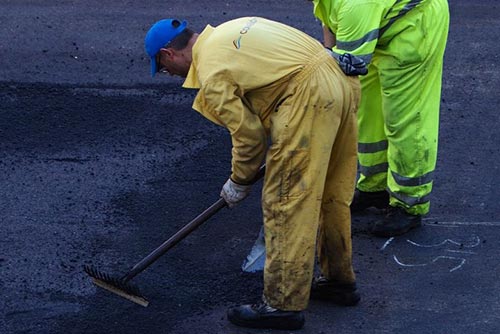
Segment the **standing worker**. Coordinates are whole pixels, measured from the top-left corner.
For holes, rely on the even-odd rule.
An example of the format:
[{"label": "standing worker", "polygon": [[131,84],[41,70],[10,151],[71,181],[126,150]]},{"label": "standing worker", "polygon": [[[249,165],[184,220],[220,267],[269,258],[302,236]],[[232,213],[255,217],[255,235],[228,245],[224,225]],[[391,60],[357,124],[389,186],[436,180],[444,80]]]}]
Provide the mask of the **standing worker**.
[{"label": "standing worker", "polygon": [[358,114],[359,135],[358,156],[360,167],[360,175],[351,208],[351,212],[358,212],[370,207],[388,208],[386,216],[374,224],[372,232],[380,236],[393,236],[402,234],[421,225],[421,216],[428,213],[430,206],[429,197],[432,187],[437,156],[439,115],[443,61],[449,25],[449,13],[447,0],[313,0],[315,16],[322,22],[326,47],[332,48],[335,57],[339,58],[348,53],[358,56],[368,65],[368,75],[361,77],[362,96]]},{"label": "standing worker", "polygon": [[[359,301],[352,264],[350,205],[354,191],[357,161],[357,120],[356,113],[360,96],[359,78],[345,76],[333,58],[317,40],[287,25],[257,17],[247,17],[226,22],[214,28],[209,25],[199,35],[186,27],[186,22],[173,19],[160,20],[151,27],[145,38],[145,48],[151,59],[152,76],[159,72],[186,77],[183,87],[199,89],[192,107],[211,121],[226,128],[232,139],[232,173],[222,188],[221,195],[231,208],[249,195],[251,182],[265,158],[266,168],[262,197],[266,252],[263,298],[261,304],[237,306],[228,310],[228,319],[238,326],[278,329],[298,329],[304,325],[303,310],[307,307],[310,296],[318,296],[340,305],[354,305]],[[317,236],[321,276],[312,283]]]}]

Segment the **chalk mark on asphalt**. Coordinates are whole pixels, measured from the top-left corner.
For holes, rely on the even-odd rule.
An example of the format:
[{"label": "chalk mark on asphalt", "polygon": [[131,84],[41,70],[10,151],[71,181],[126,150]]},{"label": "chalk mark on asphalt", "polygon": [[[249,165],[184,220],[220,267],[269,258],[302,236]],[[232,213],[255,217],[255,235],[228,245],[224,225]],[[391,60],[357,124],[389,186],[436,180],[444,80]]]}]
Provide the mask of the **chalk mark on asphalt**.
[{"label": "chalk mark on asphalt", "polygon": [[[419,248],[424,248],[428,249],[441,247],[444,246],[448,248],[442,250],[445,252],[457,254],[457,256],[441,255],[435,256],[431,261],[423,263],[411,263],[403,261],[394,254],[392,256],[393,260],[399,265],[403,267],[422,267],[434,264],[439,261],[449,261],[460,262],[448,271],[453,272],[462,268],[467,261],[466,258],[459,256],[474,255],[477,253],[471,250],[453,249],[447,249],[451,246],[456,246],[460,248],[464,248],[471,249],[477,247],[481,244],[481,240],[477,235],[473,235],[467,243],[454,240],[448,238],[443,240],[442,242],[430,244],[419,243],[409,239],[406,239],[406,243]],[[394,237],[390,237],[379,250],[384,251],[395,239]]]},{"label": "chalk mark on asphalt", "polygon": [[449,222],[442,221],[438,221],[438,219],[430,218],[425,218],[423,220],[426,226],[441,226],[439,227],[446,226],[487,226],[500,227],[500,222],[489,222],[485,221],[481,222],[477,222],[455,221],[447,221]]},{"label": "chalk mark on asphalt", "polygon": [[450,250],[449,250],[448,249],[444,251],[455,253],[466,254],[476,254],[475,252],[467,251]]},{"label": "chalk mark on asphalt", "polygon": [[389,238],[387,241],[386,241],[381,249],[382,250],[384,250],[394,239],[394,237]]},{"label": "chalk mark on asphalt", "polygon": [[415,267],[426,266],[428,265],[436,262],[443,259],[448,260],[459,260],[460,264],[456,266],[449,270],[449,272],[452,272],[459,269],[466,263],[466,259],[462,258],[446,256],[438,256],[428,263],[416,264],[409,264],[401,262],[396,256],[397,255],[393,255],[393,258],[397,264],[402,266],[405,267]]},{"label": "chalk mark on asphalt", "polygon": [[459,246],[469,248],[477,247],[480,243],[480,239],[478,236],[474,236],[475,241],[474,243],[470,245],[466,245],[463,243],[455,241],[451,239],[446,239],[442,242],[438,244],[432,244],[428,245],[424,244],[420,244],[408,239],[406,241],[411,244],[418,247],[429,248],[434,247],[438,247],[446,244],[449,243]]}]

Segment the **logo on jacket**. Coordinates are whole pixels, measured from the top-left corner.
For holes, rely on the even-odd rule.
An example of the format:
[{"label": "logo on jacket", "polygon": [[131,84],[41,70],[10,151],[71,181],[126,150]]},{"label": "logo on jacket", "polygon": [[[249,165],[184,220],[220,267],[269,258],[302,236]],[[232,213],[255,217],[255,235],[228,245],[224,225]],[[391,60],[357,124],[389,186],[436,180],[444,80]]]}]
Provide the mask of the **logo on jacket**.
[{"label": "logo on jacket", "polygon": [[234,45],[236,49],[240,49],[241,45],[240,41],[241,41],[242,36],[239,36],[238,39],[234,40],[233,41],[233,45]]},{"label": "logo on jacket", "polygon": [[240,49],[241,45],[241,41],[243,36],[244,35],[249,31],[251,27],[257,23],[257,18],[251,18],[240,31],[240,35],[237,39],[233,40],[233,44],[236,49]]}]

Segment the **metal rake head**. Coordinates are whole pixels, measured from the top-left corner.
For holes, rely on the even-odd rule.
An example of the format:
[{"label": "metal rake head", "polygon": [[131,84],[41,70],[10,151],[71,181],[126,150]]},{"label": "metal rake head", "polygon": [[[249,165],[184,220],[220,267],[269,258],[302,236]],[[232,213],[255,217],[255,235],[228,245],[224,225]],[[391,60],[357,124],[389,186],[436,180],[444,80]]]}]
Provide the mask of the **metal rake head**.
[{"label": "metal rake head", "polygon": [[95,268],[91,266],[85,265],[84,270],[92,279],[94,284],[100,287],[116,294],[120,296],[145,307],[148,306],[149,303],[141,293],[138,287],[121,278],[114,277],[106,273],[101,272]]}]

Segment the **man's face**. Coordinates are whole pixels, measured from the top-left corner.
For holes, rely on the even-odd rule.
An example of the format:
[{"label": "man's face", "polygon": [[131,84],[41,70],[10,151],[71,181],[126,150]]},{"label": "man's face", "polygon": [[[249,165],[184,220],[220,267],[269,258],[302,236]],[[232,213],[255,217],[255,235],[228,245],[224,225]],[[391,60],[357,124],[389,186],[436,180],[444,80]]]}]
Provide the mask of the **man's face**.
[{"label": "man's face", "polygon": [[162,49],[158,52],[157,57],[157,64],[158,72],[162,74],[169,74],[173,76],[179,76],[185,78],[187,75],[190,67],[186,65],[186,63],[179,53],[174,50],[169,48],[170,49]]}]

